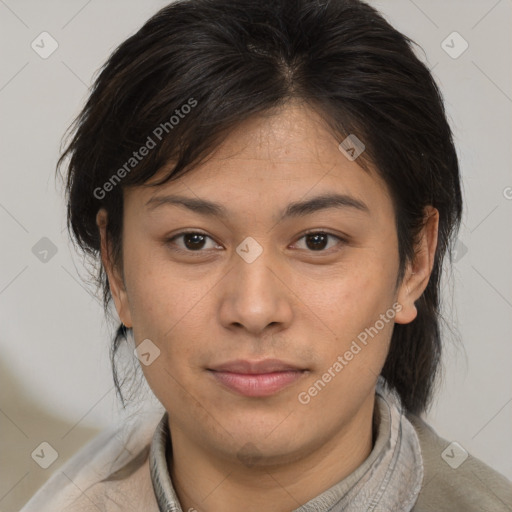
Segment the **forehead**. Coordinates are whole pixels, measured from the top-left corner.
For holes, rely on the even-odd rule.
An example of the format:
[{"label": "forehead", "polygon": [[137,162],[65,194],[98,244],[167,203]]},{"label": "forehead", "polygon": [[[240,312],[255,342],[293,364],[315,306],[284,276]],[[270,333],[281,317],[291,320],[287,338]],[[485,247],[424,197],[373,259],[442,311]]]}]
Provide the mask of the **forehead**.
[{"label": "forehead", "polygon": [[[248,207],[263,202],[268,206],[273,203],[281,205],[290,201],[335,191],[351,196],[368,204],[389,201],[386,185],[375,171],[364,171],[356,161],[350,161],[338,148],[340,140],[328,127],[323,118],[313,109],[297,102],[292,102],[276,110],[258,115],[242,122],[234,128],[219,146],[200,164],[178,178],[156,187],[148,187],[136,194],[141,206],[164,193],[180,194],[192,198],[215,197],[215,201]],[[170,166],[164,166],[148,183],[155,182],[170,171]]]},{"label": "forehead", "polygon": [[247,120],[236,127],[230,134],[228,138],[213,154],[211,158],[220,159],[231,159],[241,155],[245,159],[262,159],[272,162],[304,162],[330,164],[340,156],[338,152],[325,152],[326,146],[337,150],[338,143],[334,134],[330,132],[323,118],[314,109],[294,101],[271,112],[263,113]]}]

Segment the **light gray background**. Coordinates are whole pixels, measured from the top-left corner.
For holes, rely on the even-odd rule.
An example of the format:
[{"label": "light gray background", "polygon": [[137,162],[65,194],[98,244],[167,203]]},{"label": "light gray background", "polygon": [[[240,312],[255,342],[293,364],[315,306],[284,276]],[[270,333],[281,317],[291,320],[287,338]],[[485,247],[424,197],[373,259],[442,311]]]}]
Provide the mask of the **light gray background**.
[{"label": "light gray background", "polygon": [[[1,67],[0,74],[1,143],[0,204],[1,247],[0,284],[0,416],[1,442],[0,511],[16,511],[50,475],[97,432],[121,418],[112,383],[108,355],[110,331],[99,304],[79,278],[87,274],[66,236],[63,191],[53,175],[62,135],[82,105],[95,72],[116,46],[138,29],[149,16],[167,3],[162,1],[0,0]],[[458,256],[451,281],[445,281],[446,313],[463,340],[463,347],[446,331],[445,377],[427,421],[445,438],[456,442],[512,480],[512,320],[512,202],[511,145],[512,77],[511,40],[512,0],[382,0],[372,2],[394,26],[411,37],[426,50],[421,56],[431,68],[443,92],[459,152],[464,189],[465,211]],[[60,455],[48,469],[41,469],[30,456],[43,440],[51,444]],[[43,60],[30,46],[43,30],[49,32],[60,46],[51,56]],[[467,50],[455,60],[445,52],[440,43],[455,30],[470,44]],[[31,250],[42,237],[50,238],[58,252],[44,263]],[[461,41],[447,42],[457,50]]]}]

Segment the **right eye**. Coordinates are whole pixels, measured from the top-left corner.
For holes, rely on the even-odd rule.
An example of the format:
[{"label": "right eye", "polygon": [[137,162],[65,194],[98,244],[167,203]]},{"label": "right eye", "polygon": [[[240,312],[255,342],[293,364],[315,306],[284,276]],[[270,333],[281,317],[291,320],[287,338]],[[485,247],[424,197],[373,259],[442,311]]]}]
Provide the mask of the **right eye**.
[{"label": "right eye", "polygon": [[[184,253],[203,252],[206,240],[209,239],[213,242],[212,238],[204,233],[196,231],[183,231],[165,240],[166,244],[173,250]],[[174,242],[179,239],[182,239],[183,244],[181,246]]]}]

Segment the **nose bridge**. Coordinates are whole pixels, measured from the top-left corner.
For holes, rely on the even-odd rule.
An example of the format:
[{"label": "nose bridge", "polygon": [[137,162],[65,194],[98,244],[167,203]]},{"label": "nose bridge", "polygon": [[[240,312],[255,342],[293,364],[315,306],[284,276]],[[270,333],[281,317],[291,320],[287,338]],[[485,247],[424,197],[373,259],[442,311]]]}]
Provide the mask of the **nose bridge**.
[{"label": "nose bridge", "polygon": [[224,289],[221,307],[221,318],[226,327],[230,324],[240,324],[253,333],[260,332],[265,329],[267,325],[274,323],[289,323],[291,316],[291,307],[283,278],[279,278],[279,267],[271,249],[264,247],[257,241],[248,237],[236,248],[237,255],[234,259],[234,268],[230,274],[229,285]]},{"label": "nose bridge", "polygon": [[253,303],[253,307],[262,311],[270,308],[270,304],[275,298],[276,292],[277,280],[275,276],[275,261],[272,263],[272,250],[268,247],[264,248],[260,243],[251,238],[247,238],[238,246],[236,251],[240,259],[236,264],[235,272],[237,281],[236,292],[239,300]]},{"label": "nose bridge", "polygon": [[240,259],[236,264],[235,272],[239,281],[241,291],[245,287],[247,292],[251,291],[259,294],[266,291],[270,292],[269,288],[272,288],[276,279],[275,275],[276,271],[274,270],[275,264],[272,260],[271,250],[267,248],[264,250],[256,247],[249,242],[245,242],[236,249]]}]

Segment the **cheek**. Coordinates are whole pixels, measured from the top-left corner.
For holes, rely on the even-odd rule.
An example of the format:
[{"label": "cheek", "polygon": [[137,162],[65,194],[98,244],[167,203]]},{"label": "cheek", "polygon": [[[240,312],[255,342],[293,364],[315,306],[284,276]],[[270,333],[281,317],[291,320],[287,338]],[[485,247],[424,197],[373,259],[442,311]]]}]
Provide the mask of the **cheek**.
[{"label": "cheek", "polygon": [[132,300],[135,312],[132,316],[133,320],[135,339],[139,342],[147,337],[154,342],[160,352],[159,357],[149,366],[141,365],[146,379],[153,392],[162,402],[185,403],[191,399],[191,395],[185,391],[196,388],[199,362],[214,341],[211,337],[214,330],[211,324],[213,317],[211,299],[213,283],[207,278],[192,280],[177,276],[176,269],[161,272],[149,271],[142,275],[134,283]]},{"label": "cheek", "polygon": [[[331,288],[329,293],[322,296],[316,304],[318,314],[328,327],[325,331],[328,337],[328,343],[318,347],[317,353],[320,362],[310,380],[308,385],[301,390],[307,393],[318,393],[319,398],[314,400],[319,412],[328,404],[338,400],[342,394],[346,404],[355,403],[370,389],[381,370],[386,358],[392,333],[394,313],[392,308],[393,298],[385,280],[378,282],[372,272],[359,275],[352,275]],[[385,320],[380,319],[389,312]],[[350,396],[345,395],[350,389]]]},{"label": "cheek", "polygon": [[[337,375],[329,389],[332,394],[341,386],[352,385],[366,389],[373,381],[375,376],[379,374],[387,354],[392,333],[394,317],[392,288],[390,286],[390,271],[382,272],[382,266],[378,264],[372,266],[368,264],[362,270],[353,272],[338,280],[332,280],[324,294],[318,294],[312,307],[327,327],[326,332],[330,342],[322,347],[322,352],[319,356],[322,363],[319,369],[321,374],[330,370]],[[343,359],[336,368],[332,368],[340,355]],[[327,392],[321,402],[332,396]],[[380,318],[389,312],[385,320]],[[313,380],[319,377],[315,375]]]},{"label": "cheek", "polygon": [[153,254],[142,253],[138,254],[134,252],[126,261],[127,275],[127,284],[130,307],[134,324],[144,331],[143,335],[147,337],[153,336],[160,339],[168,337],[191,317],[196,317],[201,314],[204,308],[205,299],[213,285],[208,278],[184,278],[182,269],[163,259],[159,249]]},{"label": "cheek", "polygon": [[388,277],[390,271],[384,272],[381,265],[368,263],[360,266],[354,266],[336,275],[332,275],[321,282],[315,281],[301,284],[299,288],[304,290],[300,298],[315,315],[319,319],[334,332],[343,334],[343,338],[357,334],[357,329],[365,326],[370,322],[374,322],[392,303],[392,290]]}]

